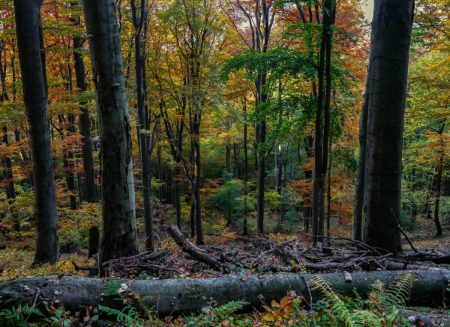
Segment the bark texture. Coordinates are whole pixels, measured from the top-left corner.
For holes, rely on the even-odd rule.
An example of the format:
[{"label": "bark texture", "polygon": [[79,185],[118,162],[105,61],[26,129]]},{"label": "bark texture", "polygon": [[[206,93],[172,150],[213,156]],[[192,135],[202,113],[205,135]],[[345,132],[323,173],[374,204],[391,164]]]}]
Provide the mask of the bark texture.
[{"label": "bark texture", "polygon": [[115,12],[115,0],[84,0],[82,2],[87,28],[96,89],[101,149],[100,154],[101,162],[103,214],[103,232],[100,249],[100,261],[103,262],[118,257],[134,255],[138,252],[135,212],[135,201],[130,129],[124,79],[122,58],[120,50],[119,27]]},{"label": "bark texture", "polygon": [[50,137],[50,130],[47,109],[47,97],[45,72],[42,63],[39,26],[39,16],[40,4],[33,0],[14,0],[17,39],[22,77],[23,95],[30,132],[34,182],[34,189],[36,200],[35,213],[37,221],[37,237],[34,264],[53,263],[59,259],[59,241],[57,233],[57,219],[54,174]]},{"label": "bark texture", "polygon": [[394,253],[401,252],[401,242],[400,231],[398,227],[400,211],[401,181],[401,167],[404,119],[409,53],[412,25],[414,4],[413,0],[398,1],[390,0],[381,0],[376,2],[372,30],[372,41],[368,99],[367,141],[366,150],[364,203],[365,223],[364,238],[365,242],[372,246],[381,248]]},{"label": "bark texture", "polygon": [[[250,307],[261,307],[261,297],[265,303],[269,303],[273,300],[279,300],[290,291],[295,291],[310,300],[310,291],[313,300],[319,300],[323,295],[309,287],[309,281],[317,274],[309,274],[279,273],[263,275],[234,275],[212,279],[182,279],[121,281],[127,285],[129,290],[138,294],[146,307],[157,310],[158,314],[163,316],[189,312],[199,311],[203,308],[210,306],[211,302],[221,305],[234,300],[244,300],[248,302]],[[111,300],[103,296],[106,284],[105,280],[75,277],[64,277],[60,278],[56,277],[34,277],[4,282],[0,282],[0,309],[26,303],[40,305],[45,301],[67,307],[86,305],[112,305]],[[411,296],[408,304],[418,306],[422,305],[437,307],[448,304],[447,289],[450,276],[447,272],[437,270],[424,272],[411,271],[415,279],[411,292]],[[363,296],[370,292],[370,286],[377,280],[382,281],[385,285],[389,285],[405,272],[392,272],[381,271],[368,273],[360,272],[351,274],[352,280],[348,283],[342,273],[333,273],[320,275],[341,295],[354,296],[355,290]]]}]

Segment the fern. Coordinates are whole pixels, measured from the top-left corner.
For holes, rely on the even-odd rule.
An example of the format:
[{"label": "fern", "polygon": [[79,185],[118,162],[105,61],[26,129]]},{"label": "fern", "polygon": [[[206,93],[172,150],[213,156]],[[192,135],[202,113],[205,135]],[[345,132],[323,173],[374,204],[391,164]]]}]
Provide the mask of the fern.
[{"label": "fern", "polygon": [[322,277],[316,276],[309,281],[312,288],[319,291],[324,295],[326,300],[331,306],[331,315],[342,325],[346,327],[361,327],[366,326],[373,327],[396,326],[403,323],[400,318],[400,309],[406,305],[406,301],[410,294],[410,290],[414,281],[412,274],[405,274],[398,277],[389,287],[385,288],[381,282],[377,281],[372,285],[368,300],[364,300],[358,295],[356,301],[348,300],[338,295]]},{"label": "fern", "polygon": [[33,306],[23,305],[19,304],[18,306],[10,309],[5,309],[0,312],[0,326],[16,326],[20,327],[24,326],[28,326],[28,321],[29,317],[33,315],[41,317],[44,317],[44,314],[37,308]]},{"label": "fern", "polygon": [[116,318],[118,322],[126,323],[126,326],[133,327],[144,327],[144,322],[142,318],[140,318],[136,310],[131,306],[126,306],[121,310],[100,305],[99,310],[109,316],[112,316]]}]

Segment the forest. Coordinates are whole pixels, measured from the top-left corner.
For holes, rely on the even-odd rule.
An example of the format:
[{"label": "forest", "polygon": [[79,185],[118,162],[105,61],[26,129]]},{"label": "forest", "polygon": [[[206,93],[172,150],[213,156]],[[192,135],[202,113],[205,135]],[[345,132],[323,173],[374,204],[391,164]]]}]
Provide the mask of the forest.
[{"label": "forest", "polygon": [[450,115],[450,2],[446,0],[0,0],[0,326],[345,326],[450,326],[450,164],[448,119]]}]

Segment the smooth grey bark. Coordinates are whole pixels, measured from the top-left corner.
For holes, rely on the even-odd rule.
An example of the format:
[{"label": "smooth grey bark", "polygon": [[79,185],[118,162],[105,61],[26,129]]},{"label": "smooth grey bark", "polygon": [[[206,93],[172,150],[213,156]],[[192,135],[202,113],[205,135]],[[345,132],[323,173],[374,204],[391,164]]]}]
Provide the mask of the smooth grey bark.
[{"label": "smooth grey bark", "polygon": [[131,138],[122,59],[120,48],[119,28],[116,16],[114,0],[83,0],[82,4],[86,22],[96,89],[98,115],[99,119],[101,170],[102,174],[102,198],[103,230],[100,251],[100,263],[114,258],[133,255],[138,252],[135,210],[135,199],[132,156],[131,151]]},{"label": "smooth grey bark", "polygon": [[42,63],[39,26],[40,2],[32,0],[14,0],[16,30],[20,64],[22,76],[23,96],[25,104],[28,123],[30,131],[33,168],[35,200],[36,201],[35,212],[37,223],[37,236],[34,265],[46,263],[55,263],[59,258],[59,241],[57,231],[57,217],[54,175],[50,137],[50,130],[47,112],[47,98],[45,73]]},{"label": "smooth grey bark", "polygon": [[[274,300],[278,301],[290,291],[294,291],[309,301],[322,299],[324,295],[310,287],[310,280],[319,274],[278,273],[262,275],[244,274],[208,279],[131,280],[124,280],[120,282],[127,285],[129,290],[137,294],[145,307],[156,311],[161,316],[200,311],[203,307],[208,307],[213,303],[221,305],[234,301],[241,300],[249,302],[249,308],[256,307],[261,307],[261,297],[266,304]],[[65,308],[95,305],[113,306],[121,305],[123,301],[114,301],[110,298],[103,296],[107,282],[103,280],[79,277],[50,277],[34,277],[0,282],[0,309],[16,306],[20,304],[34,304],[38,306],[45,302],[50,303],[56,302]],[[449,302],[447,285],[450,280],[450,274],[444,270],[433,270],[431,271],[392,271],[358,272],[350,274],[352,278],[351,282],[346,281],[343,274],[339,272],[319,275],[339,294],[351,297],[355,295],[355,291],[363,297],[367,296],[371,290],[371,285],[378,280],[387,285],[397,281],[399,277],[407,273],[411,273],[415,279],[407,305],[434,307],[441,307]],[[40,296],[35,296],[38,291]]]},{"label": "smooth grey bark", "polygon": [[414,6],[414,0],[395,1],[391,0],[380,0],[375,3],[375,8],[372,29],[372,42],[369,78],[367,135],[364,195],[364,208],[365,218],[364,241],[372,246],[381,248],[394,253],[402,252],[401,238],[398,226],[400,211],[401,183],[401,168],[405,103],[407,83],[409,54]]},{"label": "smooth grey bark", "polygon": [[[82,151],[84,174],[83,189],[84,198],[87,202],[94,203],[98,202],[98,198],[97,189],[95,183],[95,175],[93,153],[93,147],[91,134],[90,115],[85,101],[80,101],[79,131],[82,137]],[[76,78],[76,84],[79,92],[86,92],[87,87],[85,67],[82,54],[83,46],[83,39],[79,36],[75,36],[73,39],[73,50],[75,74]]]}]

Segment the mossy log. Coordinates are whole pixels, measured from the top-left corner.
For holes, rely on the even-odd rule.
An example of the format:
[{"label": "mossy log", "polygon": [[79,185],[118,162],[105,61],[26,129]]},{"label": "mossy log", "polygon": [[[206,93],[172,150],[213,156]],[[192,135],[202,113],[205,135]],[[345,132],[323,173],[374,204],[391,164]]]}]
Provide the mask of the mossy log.
[{"label": "mossy log", "polygon": [[[308,301],[320,299],[322,295],[307,286],[310,279],[318,274],[277,273],[262,275],[231,275],[224,277],[212,279],[131,280],[121,280],[123,287],[139,295],[142,304],[157,311],[160,316],[198,311],[212,304],[224,304],[234,300],[246,300],[250,306],[259,307],[263,303],[268,303],[272,300],[279,300],[288,292],[293,290],[299,294],[303,294]],[[90,278],[45,276],[46,277],[31,277],[10,281],[0,282],[0,309],[26,303],[39,305],[45,302],[67,307],[77,307],[89,305],[112,305],[110,298],[104,295],[106,285],[104,280]],[[411,291],[410,305],[433,307],[439,307],[450,302],[447,295],[450,273],[445,270],[434,270],[430,271],[409,271],[416,278]],[[384,271],[375,272],[359,272],[350,274],[351,280],[342,273],[320,274],[324,279],[329,282],[334,289],[344,295],[353,296],[355,289],[360,295],[368,294],[371,285],[378,279],[387,285],[406,272]]]}]

